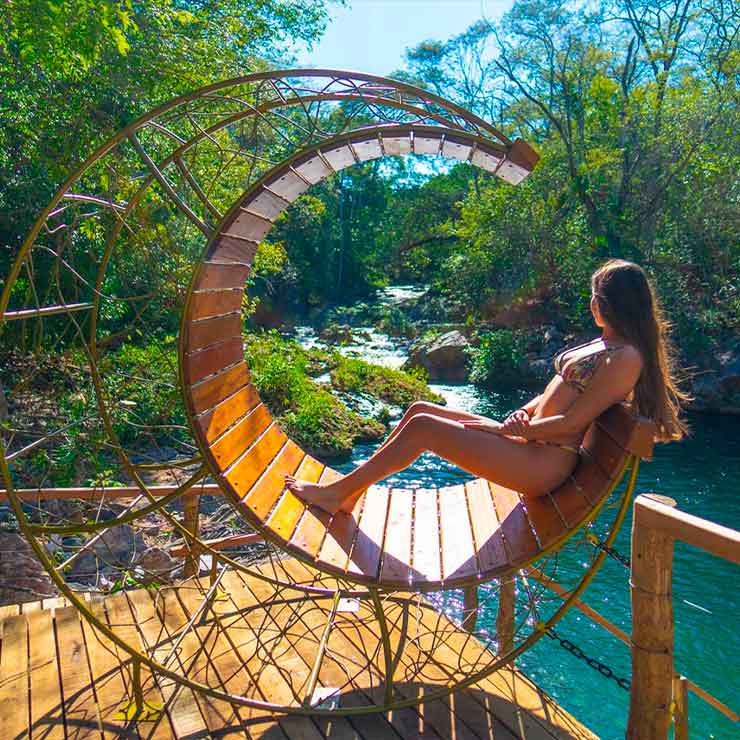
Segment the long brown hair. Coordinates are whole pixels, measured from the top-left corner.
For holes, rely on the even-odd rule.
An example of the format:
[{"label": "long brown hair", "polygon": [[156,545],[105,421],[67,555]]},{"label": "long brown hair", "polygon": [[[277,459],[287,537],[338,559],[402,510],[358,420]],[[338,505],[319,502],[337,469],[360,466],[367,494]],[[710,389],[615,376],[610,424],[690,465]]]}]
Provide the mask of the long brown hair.
[{"label": "long brown hair", "polygon": [[656,422],[658,441],[680,440],[687,432],[687,426],[680,416],[681,404],[691,399],[677,384],[675,355],[669,334],[670,326],[663,316],[656,294],[644,270],[634,263],[619,259],[610,259],[592,275],[592,289],[600,314],[606,322],[640,352],[643,362],[643,368],[634,390],[634,406],[637,412]]}]

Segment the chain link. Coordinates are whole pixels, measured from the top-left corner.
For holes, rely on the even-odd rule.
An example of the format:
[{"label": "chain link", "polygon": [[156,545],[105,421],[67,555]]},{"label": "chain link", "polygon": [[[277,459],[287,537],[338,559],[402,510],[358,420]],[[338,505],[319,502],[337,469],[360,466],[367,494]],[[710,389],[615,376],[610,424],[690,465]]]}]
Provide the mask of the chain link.
[{"label": "chain link", "polygon": [[627,556],[619,552],[615,549],[609,546],[603,541],[598,539],[596,535],[590,532],[587,536],[588,541],[597,549],[601,550],[618,562],[622,564],[625,568],[630,569],[631,565],[631,559]]},{"label": "chain link", "polygon": [[545,632],[549,638],[559,641],[561,647],[578,659],[583,661],[596,670],[605,678],[612,679],[624,690],[629,691],[630,687],[630,680],[617,676],[611,668],[600,661],[585,654],[583,650],[571,641],[558,635],[552,628]]}]

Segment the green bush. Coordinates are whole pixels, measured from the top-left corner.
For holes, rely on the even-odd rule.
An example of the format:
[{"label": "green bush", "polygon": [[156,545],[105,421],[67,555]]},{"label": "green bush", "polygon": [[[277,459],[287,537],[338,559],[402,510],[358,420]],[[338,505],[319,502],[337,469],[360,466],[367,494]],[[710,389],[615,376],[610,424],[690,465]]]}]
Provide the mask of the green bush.
[{"label": "green bush", "polygon": [[521,380],[521,365],[524,360],[525,343],[523,338],[510,329],[500,329],[488,332],[479,335],[478,344],[470,346],[467,350],[470,360],[470,378],[472,382],[486,386],[494,383],[516,383]]}]

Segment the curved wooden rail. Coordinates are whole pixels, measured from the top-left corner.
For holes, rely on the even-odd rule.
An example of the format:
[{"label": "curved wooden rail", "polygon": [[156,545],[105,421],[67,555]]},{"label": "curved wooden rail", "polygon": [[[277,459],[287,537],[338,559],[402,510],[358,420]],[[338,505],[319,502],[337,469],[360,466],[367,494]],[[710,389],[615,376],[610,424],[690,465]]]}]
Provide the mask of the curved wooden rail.
[{"label": "curved wooden rail", "polygon": [[535,166],[538,157],[521,139],[506,147],[463,132],[434,126],[392,125],[354,131],[304,150],[266,175],[234,206],[221,225],[192,284],[184,317],[181,345],[182,380],[193,428],[213,474],[247,520],[263,535],[317,569],[386,589],[409,588],[426,591],[475,583],[517,570],[555,548],[592,517],[622,476],[630,458],[650,458],[654,429],[648,421],[631,418],[623,408],[608,410],[585,438],[583,459],[573,475],[561,488],[542,498],[526,500],[516,492],[480,479],[458,486],[428,490],[402,490],[372,486],[363,494],[352,513],[332,515],[305,505],[283,486],[286,472],[308,480],[328,480],[337,473],[305,453],[275,423],[252,383],[244,360],[240,315],[244,287],[258,246],[280,214],[310,186],[352,164],[387,155],[429,154],[467,161],[516,184]]}]

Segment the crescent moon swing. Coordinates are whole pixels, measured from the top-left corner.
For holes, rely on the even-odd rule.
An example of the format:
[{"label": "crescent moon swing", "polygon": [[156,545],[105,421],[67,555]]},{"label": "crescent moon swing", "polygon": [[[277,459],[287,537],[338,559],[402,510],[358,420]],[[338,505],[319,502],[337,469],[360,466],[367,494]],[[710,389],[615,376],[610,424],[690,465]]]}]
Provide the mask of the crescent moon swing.
[{"label": "crescent moon swing", "polygon": [[[283,431],[259,396],[245,361],[241,309],[258,247],[282,213],[312,186],[352,165],[387,156],[425,155],[467,162],[516,186],[534,169],[539,156],[522,140],[513,141],[470,112],[427,91],[383,77],[326,70],[269,71],[217,83],[172,100],[138,119],[101,146],[63,185],[38,218],[7,278],[0,304],[7,338],[18,325],[14,319],[35,322],[39,346],[75,348],[77,394],[91,399],[86,434],[76,440],[82,457],[115,452],[115,478],[133,483],[137,504],[78,523],[46,509],[42,520],[19,491],[32,477],[25,445],[6,440],[0,456],[5,487],[22,533],[61,594],[79,611],[87,626],[131,660],[137,709],[141,711],[141,668],[186,689],[239,706],[293,713],[362,713],[414,705],[475,683],[514,661],[562,617],[595,575],[605,556],[592,543],[612,544],[627,511],[641,459],[651,458],[654,427],[619,405],[607,410],[588,430],[577,469],[562,486],[536,501],[483,479],[428,491],[370,486],[350,514],[333,515],[306,505],[283,487],[286,472],[313,481],[329,481],[336,472],[307,453]],[[139,524],[156,513],[194,557],[211,556],[211,579],[191,617],[172,634],[167,648],[147,649],[82,596],[49,553],[49,537],[77,537],[74,553],[105,560],[96,544],[113,532]],[[264,584],[251,608],[268,614],[288,589],[295,603],[329,605],[305,682],[292,695],[267,697],[255,690],[235,690],[172,661],[178,646],[207,614],[234,572]],[[379,690],[364,702],[325,708],[310,699],[321,682],[322,661],[343,650],[332,642],[343,599],[358,599],[367,626],[363,639],[375,640],[373,664]],[[244,559],[217,549],[183,520],[183,504],[210,477],[219,494],[265,544],[261,560]],[[139,419],[129,395],[143,384],[172,397],[168,415],[153,422]],[[429,653],[447,641],[459,658],[430,692],[402,689],[428,680]],[[141,361],[126,382],[113,382],[124,352],[135,355],[144,338],[158,347],[162,362]],[[40,434],[51,449],[62,431],[82,423],[78,407],[55,410],[55,431]],[[173,493],[160,495],[151,472],[168,470],[177,482]],[[159,446],[155,464],[141,456],[144,442]],[[264,617],[263,628],[285,638],[285,629]],[[564,585],[556,596],[542,585],[557,577]],[[26,368],[30,388],[39,369]],[[156,288],[144,291],[142,273]],[[116,489],[100,489],[103,500]]]}]

